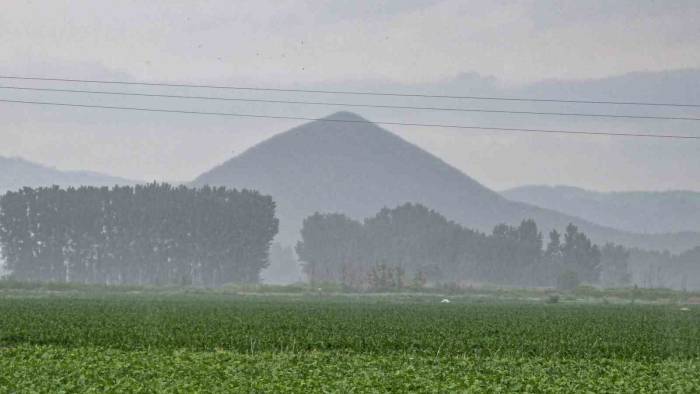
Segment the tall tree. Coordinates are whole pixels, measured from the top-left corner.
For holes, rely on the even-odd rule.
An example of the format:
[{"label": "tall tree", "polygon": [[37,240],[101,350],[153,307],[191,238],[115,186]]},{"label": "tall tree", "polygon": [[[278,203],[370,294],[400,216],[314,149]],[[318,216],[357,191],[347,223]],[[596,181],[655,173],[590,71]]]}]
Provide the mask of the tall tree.
[{"label": "tall tree", "polygon": [[564,235],[564,242],[562,246],[562,261],[564,266],[577,274],[580,280],[590,283],[594,283],[599,280],[600,272],[601,253],[597,245],[594,245],[586,235],[578,231],[578,228],[574,224],[569,224]]},{"label": "tall tree", "polygon": [[312,282],[337,281],[354,282],[360,278],[364,273],[362,224],[341,214],[323,214],[317,213],[304,220],[301,232],[302,240],[296,244],[296,252],[300,259],[304,262],[303,269]]},{"label": "tall tree", "polygon": [[601,282],[607,286],[614,286],[627,285],[631,280],[631,276],[628,270],[628,263],[630,255],[630,251],[623,246],[610,243],[606,243],[601,250]]}]

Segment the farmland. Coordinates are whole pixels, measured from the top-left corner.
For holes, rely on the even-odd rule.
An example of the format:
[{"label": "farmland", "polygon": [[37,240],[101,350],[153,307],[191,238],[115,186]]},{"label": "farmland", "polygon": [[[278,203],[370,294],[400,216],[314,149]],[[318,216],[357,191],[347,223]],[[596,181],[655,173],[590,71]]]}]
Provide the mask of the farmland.
[{"label": "farmland", "polygon": [[441,304],[439,295],[369,297],[304,295],[181,294],[23,291],[0,293],[0,386],[4,392],[164,391],[168,392],[293,391],[421,391],[434,392],[473,391],[561,391],[692,392],[700,389],[700,309],[692,306],[685,311],[677,305],[590,304],[527,302],[501,302],[458,297],[448,304]]}]

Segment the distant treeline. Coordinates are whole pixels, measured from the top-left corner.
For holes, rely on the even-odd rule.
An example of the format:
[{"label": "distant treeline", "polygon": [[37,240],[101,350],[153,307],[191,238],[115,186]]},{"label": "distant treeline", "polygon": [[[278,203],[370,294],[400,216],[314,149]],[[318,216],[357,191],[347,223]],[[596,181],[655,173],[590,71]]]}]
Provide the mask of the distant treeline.
[{"label": "distant treeline", "polygon": [[213,286],[229,282],[258,282],[260,271],[267,265],[269,245],[279,229],[273,200],[254,191],[207,187],[196,189],[154,183],[137,186],[61,188],[25,188],[16,192],[9,192],[0,199],[0,245],[7,268],[14,279],[64,282],[138,284],[195,284]]},{"label": "distant treeline", "polygon": [[685,290],[700,289],[700,246],[694,248],[678,254],[672,254],[667,251],[662,252],[658,251],[649,251],[637,249],[631,249],[630,265],[633,276],[633,282],[642,287],[655,288],[671,288]]},{"label": "distant treeline", "polygon": [[621,285],[629,282],[630,278],[627,269],[629,251],[620,246],[609,244],[599,247],[573,225],[569,225],[563,233],[552,231],[545,247],[542,234],[533,220],[524,220],[519,226],[497,225],[489,235],[468,229],[421,205],[406,204],[393,209],[383,209],[375,216],[359,222],[340,214],[315,214],[304,221],[301,233],[302,239],[296,246],[297,255],[304,263],[304,270],[313,282],[339,282],[354,288],[385,288],[423,285],[426,281],[447,282],[468,281],[523,286],[553,286],[570,287],[582,282]]}]

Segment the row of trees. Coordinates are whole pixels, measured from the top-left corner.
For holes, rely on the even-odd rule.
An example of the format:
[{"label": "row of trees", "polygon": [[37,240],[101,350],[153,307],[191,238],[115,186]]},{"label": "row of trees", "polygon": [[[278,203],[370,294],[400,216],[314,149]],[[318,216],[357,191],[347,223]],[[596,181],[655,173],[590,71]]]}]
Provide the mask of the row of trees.
[{"label": "row of trees", "polygon": [[497,225],[490,235],[464,228],[422,205],[406,204],[393,209],[383,209],[375,216],[359,222],[340,214],[315,214],[305,219],[301,233],[302,238],[296,247],[297,254],[304,263],[304,270],[312,281],[340,282],[351,287],[371,286],[376,282],[397,284],[396,276],[407,277],[406,281],[415,284],[424,281],[455,281],[459,280],[529,286],[567,285],[561,281],[595,283],[603,281],[607,284],[620,285],[630,280],[627,271],[628,251],[620,246],[608,244],[600,248],[570,223],[563,234],[552,230],[545,248],[542,234],[533,220],[524,220],[519,226]]},{"label": "row of trees", "polygon": [[7,269],[14,278],[21,280],[94,283],[172,283],[214,286],[229,282],[249,282],[258,280],[260,272],[267,264],[269,245],[279,229],[273,200],[254,191],[206,187],[198,189],[153,183],[135,186],[60,188],[25,188],[16,192],[9,192],[0,199],[0,244]]},{"label": "row of trees", "polygon": [[700,289],[700,246],[694,248],[678,254],[672,254],[667,251],[661,252],[636,249],[631,250],[630,264],[634,266],[634,274],[633,281],[643,287],[656,288],[660,288],[664,287],[685,290]]}]

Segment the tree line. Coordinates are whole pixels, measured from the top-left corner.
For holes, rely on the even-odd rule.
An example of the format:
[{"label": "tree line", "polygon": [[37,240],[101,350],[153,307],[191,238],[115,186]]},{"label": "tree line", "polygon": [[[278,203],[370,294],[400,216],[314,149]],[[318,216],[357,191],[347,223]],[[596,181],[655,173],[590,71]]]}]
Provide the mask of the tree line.
[{"label": "tree line", "polygon": [[134,186],[62,188],[26,188],[5,194],[0,200],[0,248],[11,277],[21,280],[115,284],[190,284],[214,286],[229,282],[257,282],[262,269],[268,264],[269,245],[279,229],[272,198],[249,190],[231,190],[219,187],[191,188],[152,183]]},{"label": "tree line", "polygon": [[637,249],[631,249],[630,263],[634,266],[635,277],[632,279],[642,287],[653,288],[671,288],[685,290],[700,289],[700,245],[694,248],[677,254],[673,254],[667,251],[652,251]]},{"label": "tree line", "polygon": [[620,285],[628,283],[630,279],[627,269],[629,251],[619,245],[607,244],[602,247],[597,246],[572,223],[562,233],[551,231],[546,246],[542,234],[533,220],[524,220],[517,226],[499,224],[488,234],[468,229],[421,205],[408,203],[392,209],[384,208],[374,216],[360,222],[338,213],[325,214],[317,213],[305,219],[296,251],[303,264],[304,270],[312,282],[337,282],[353,288],[371,287],[383,288],[419,285],[427,281],[442,282],[466,281],[521,286],[550,286],[571,287],[581,282]]}]

